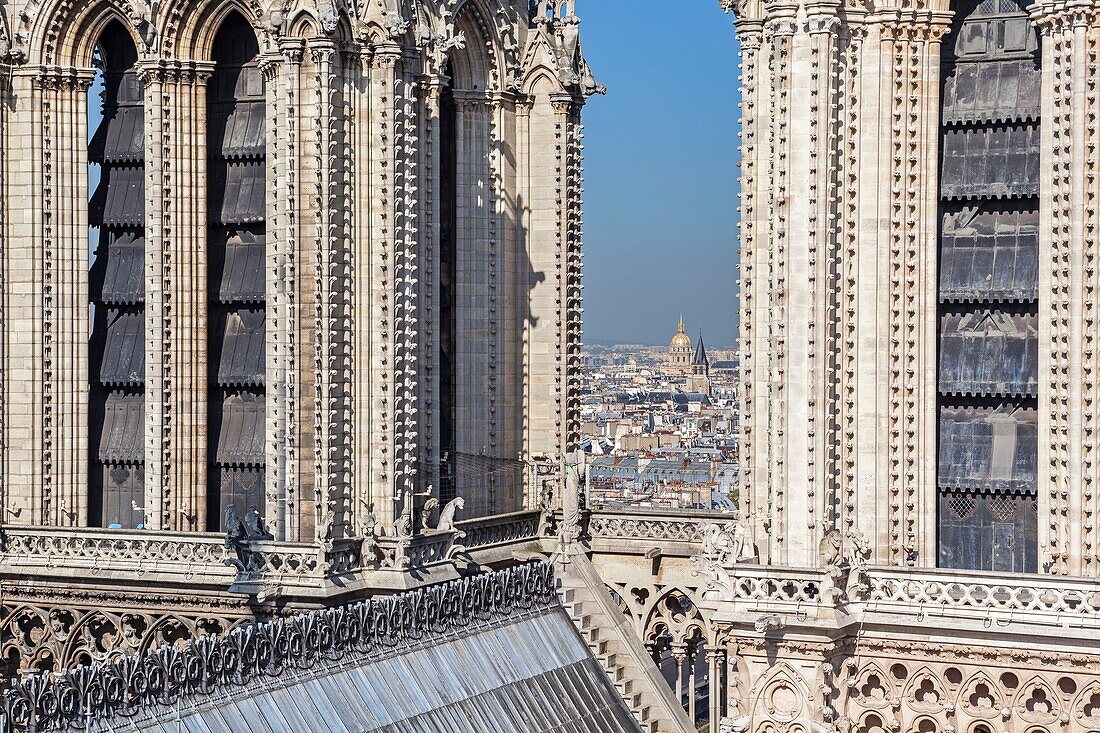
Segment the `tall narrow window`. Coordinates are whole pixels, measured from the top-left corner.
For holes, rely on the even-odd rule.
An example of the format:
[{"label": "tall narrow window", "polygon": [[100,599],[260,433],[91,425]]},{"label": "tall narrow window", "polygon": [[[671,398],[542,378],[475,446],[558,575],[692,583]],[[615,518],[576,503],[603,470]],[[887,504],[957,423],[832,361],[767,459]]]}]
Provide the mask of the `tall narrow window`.
[{"label": "tall narrow window", "polygon": [[[456,343],[457,215],[457,115],[453,90],[449,84],[442,92],[440,102],[440,265],[439,269],[440,305],[439,339],[441,448],[443,459],[441,470],[441,501],[446,503],[455,497],[456,421]],[[447,75],[453,79],[453,70],[448,66]]]},{"label": "tall narrow window", "polygon": [[938,534],[940,567],[1033,573],[1037,566],[1037,497],[1038,277],[1040,61],[1038,36],[1027,15],[1028,0],[964,0],[956,4],[956,21],[943,49],[940,274]]},{"label": "tall narrow window", "polygon": [[252,28],[236,13],[227,19],[214,39],[214,70],[208,89],[209,240],[208,305],[209,322],[208,529],[221,530],[227,508],[233,505],[241,517],[252,506],[263,509],[265,450],[265,218],[265,104],[263,80],[258,64],[258,45]]},{"label": "tall narrow window", "polygon": [[142,85],[136,73],[137,51],[129,34],[119,22],[112,22],[104,31],[96,48],[98,101],[93,94],[88,105],[92,124],[99,120],[89,144],[90,179],[99,178],[89,204],[90,242],[89,296],[91,312],[89,425],[89,519],[91,525],[118,528],[140,528],[144,526],[144,392],[145,370],[144,319],[144,162]]}]

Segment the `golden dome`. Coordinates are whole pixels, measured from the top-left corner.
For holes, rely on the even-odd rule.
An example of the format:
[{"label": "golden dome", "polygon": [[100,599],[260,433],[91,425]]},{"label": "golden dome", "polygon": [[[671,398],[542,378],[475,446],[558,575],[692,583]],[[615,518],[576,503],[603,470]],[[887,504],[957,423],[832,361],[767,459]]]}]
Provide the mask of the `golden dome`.
[{"label": "golden dome", "polygon": [[682,349],[691,350],[692,346],[690,338],[686,335],[683,321],[681,316],[679,323],[677,332],[671,340],[670,349]]}]

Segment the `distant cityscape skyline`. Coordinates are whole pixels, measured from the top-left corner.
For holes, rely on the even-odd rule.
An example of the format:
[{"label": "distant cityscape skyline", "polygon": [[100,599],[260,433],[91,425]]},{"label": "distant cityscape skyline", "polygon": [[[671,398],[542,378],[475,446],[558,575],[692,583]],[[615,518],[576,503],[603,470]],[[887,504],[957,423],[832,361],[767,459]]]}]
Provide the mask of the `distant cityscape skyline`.
[{"label": "distant cityscape skyline", "polygon": [[585,265],[584,342],[591,344],[667,345],[681,312],[693,341],[701,331],[707,344],[719,348],[735,346],[737,326],[737,190],[738,139],[737,46],[731,18],[714,2],[680,3],[672,14],[660,0],[602,0],[580,6],[586,55],[599,81],[608,87],[608,96],[591,98],[585,108]]}]

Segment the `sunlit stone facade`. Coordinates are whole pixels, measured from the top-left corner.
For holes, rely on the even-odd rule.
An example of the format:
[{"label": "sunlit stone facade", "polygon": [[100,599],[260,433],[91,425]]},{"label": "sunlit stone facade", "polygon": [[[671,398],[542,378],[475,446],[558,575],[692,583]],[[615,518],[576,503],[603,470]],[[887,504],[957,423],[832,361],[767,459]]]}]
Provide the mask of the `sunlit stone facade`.
[{"label": "sunlit stone facade", "polygon": [[384,573],[447,560],[456,521],[518,515],[515,539],[534,536],[547,482],[579,429],[572,389],[580,341],[580,108],[597,87],[581,57],[573,3],[529,5],[528,0],[289,2],[0,0],[0,445],[0,510],[6,541],[0,645],[10,671],[62,666],[230,625],[253,616],[247,595],[226,593],[235,576],[221,559],[221,536],[272,544],[269,554],[235,554],[242,574],[311,577],[317,598],[390,583],[364,579],[324,592],[327,573]]},{"label": "sunlit stone facade", "polygon": [[730,2],[742,50],[741,287],[741,362],[743,370],[742,524],[726,536],[751,536],[750,551],[730,552],[712,542],[702,569],[699,605],[713,643],[729,655],[727,729],[759,731],[950,731],[974,733],[1099,730],[1096,448],[1096,241],[1099,17],[1093,3],[977,1],[885,4]]}]

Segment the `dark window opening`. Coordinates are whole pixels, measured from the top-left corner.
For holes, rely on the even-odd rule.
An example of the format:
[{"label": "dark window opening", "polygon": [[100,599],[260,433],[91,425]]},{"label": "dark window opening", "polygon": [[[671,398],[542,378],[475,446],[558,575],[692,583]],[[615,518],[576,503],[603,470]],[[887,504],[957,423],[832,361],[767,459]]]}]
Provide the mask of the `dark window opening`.
[{"label": "dark window opening", "polygon": [[144,278],[144,174],[143,86],[136,73],[137,51],[129,34],[117,20],[106,27],[93,54],[97,73],[89,103],[89,120],[99,119],[88,145],[89,179],[94,189],[89,202],[89,298],[91,326],[89,348],[89,525],[113,528],[144,528],[146,523],[144,472],[145,297]]},{"label": "dark window opening", "polygon": [[1006,572],[1037,571],[1037,473],[1039,126],[1040,53],[1038,36],[1027,15],[1028,0],[966,0],[956,3],[954,26],[943,44],[939,262],[938,469],[938,562],[941,567]]},{"label": "dark window opening", "polygon": [[[445,504],[455,497],[456,423],[457,418],[456,377],[456,339],[457,333],[456,310],[457,250],[457,114],[452,86],[447,86],[442,92],[440,102],[440,251],[439,283],[440,312],[439,335],[441,448],[442,452],[440,501]],[[447,74],[453,80],[453,70],[448,67]]]},{"label": "dark window opening", "polygon": [[213,57],[216,66],[208,86],[208,298],[208,455],[207,530],[222,531],[226,512],[231,505],[242,518],[252,506],[263,513],[265,454],[265,297],[266,145],[264,84],[258,61],[259,48],[252,28],[236,13],[227,19],[215,37]]}]

